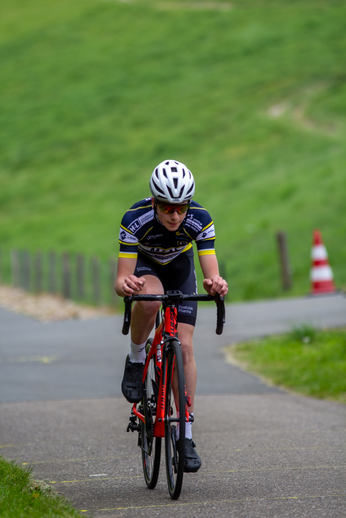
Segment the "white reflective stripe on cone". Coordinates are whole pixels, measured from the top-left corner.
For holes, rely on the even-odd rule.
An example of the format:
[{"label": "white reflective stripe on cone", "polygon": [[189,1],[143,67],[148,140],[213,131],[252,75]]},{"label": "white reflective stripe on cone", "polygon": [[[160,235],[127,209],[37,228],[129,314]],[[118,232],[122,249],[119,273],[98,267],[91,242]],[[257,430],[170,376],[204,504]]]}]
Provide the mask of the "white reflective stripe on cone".
[{"label": "white reflective stripe on cone", "polygon": [[314,267],[311,273],[311,279],[313,282],[324,281],[329,281],[333,279],[333,275],[330,266],[324,266],[320,267]]},{"label": "white reflective stripe on cone", "polygon": [[317,245],[313,247],[312,252],[312,256],[311,254],[312,259],[316,260],[320,260],[327,259],[328,256],[327,253],[326,249],[324,245]]}]

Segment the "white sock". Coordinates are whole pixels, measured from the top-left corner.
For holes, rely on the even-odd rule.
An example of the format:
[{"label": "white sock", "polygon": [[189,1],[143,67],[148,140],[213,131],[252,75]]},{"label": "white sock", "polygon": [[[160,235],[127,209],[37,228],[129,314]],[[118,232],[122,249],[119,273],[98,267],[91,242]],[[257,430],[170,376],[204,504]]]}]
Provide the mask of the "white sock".
[{"label": "white sock", "polygon": [[135,344],[131,341],[130,344],[130,351],[129,356],[130,362],[135,363],[143,363],[144,365],[146,358],[146,349],[145,351],[146,342],[143,342],[145,343],[139,345]]},{"label": "white sock", "polygon": [[[185,438],[190,439],[192,439],[192,422],[185,422]],[[180,435],[179,434],[179,422],[177,425],[176,435],[176,439],[178,440]],[[179,419],[179,412],[177,412],[177,416]],[[189,415],[193,416],[193,412]]]}]

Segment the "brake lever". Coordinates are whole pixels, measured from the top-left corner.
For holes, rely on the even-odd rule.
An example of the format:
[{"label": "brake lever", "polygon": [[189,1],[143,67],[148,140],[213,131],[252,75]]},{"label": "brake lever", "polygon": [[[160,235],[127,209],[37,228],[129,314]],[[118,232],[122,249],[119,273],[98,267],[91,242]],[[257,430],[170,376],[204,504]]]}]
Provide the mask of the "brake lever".
[{"label": "brake lever", "polygon": [[129,296],[125,296],[124,299],[125,306],[124,315],[124,319],[123,323],[122,334],[127,335],[129,331],[131,320],[131,308],[133,300],[133,296],[127,297]]}]

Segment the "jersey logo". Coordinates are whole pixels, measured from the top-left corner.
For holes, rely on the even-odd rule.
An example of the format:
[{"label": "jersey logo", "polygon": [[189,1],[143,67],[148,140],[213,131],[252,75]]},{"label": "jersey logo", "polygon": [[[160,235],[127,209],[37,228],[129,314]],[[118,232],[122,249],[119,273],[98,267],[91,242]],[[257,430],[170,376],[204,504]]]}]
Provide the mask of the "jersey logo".
[{"label": "jersey logo", "polygon": [[196,237],[196,242],[198,241],[210,239],[214,239],[215,237],[215,229],[213,224],[206,229]]},{"label": "jersey logo", "polygon": [[162,234],[159,234],[155,235],[150,235],[146,236],[146,238],[149,242],[149,240],[154,240],[162,237],[164,235]]},{"label": "jersey logo", "polygon": [[198,232],[200,232],[201,231],[203,227],[201,223],[197,220],[194,218],[193,214],[189,214],[186,219],[185,226],[188,227],[189,227]]},{"label": "jersey logo", "polygon": [[135,220],[129,227],[129,230],[134,234],[141,226],[138,220],[139,219]]},{"label": "jersey logo", "polygon": [[133,235],[125,230],[121,228],[119,234],[119,240],[120,242],[133,245],[138,243],[138,239]]},{"label": "jersey logo", "polygon": [[154,211],[152,210],[147,213],[141,216],[132,222],[130,226],[128,227],[130,231],[134,234],[143,226],[148,222],[152,220],[153,219]]}]

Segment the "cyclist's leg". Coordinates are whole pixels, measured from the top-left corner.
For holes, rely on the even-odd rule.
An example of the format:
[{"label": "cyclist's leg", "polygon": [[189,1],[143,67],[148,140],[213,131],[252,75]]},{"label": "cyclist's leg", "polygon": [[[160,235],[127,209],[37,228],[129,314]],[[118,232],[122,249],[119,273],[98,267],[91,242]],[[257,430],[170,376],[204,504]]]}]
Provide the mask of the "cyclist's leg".
[{"label": "cyclist's leg", "polygon": [[[132,343],[139,345],[146,343],[150,333],[154,326],[156,314],[160,307],[160,302],[148,302],[138,301],[133,305],[131,320],[131,339]],[[156,265],[142,254],[139,253],[134,274],[135,275],[145,281],[140,294],[162,294],[164,293],[162,284],[157,271]]]},{"label": "cyclist's leg", "polygon": [[[161,304],[160,302],[151,302],[137,301],[134,305],[131,317],[131,341],[136,344],[140,344],[145,343],[151,332],[154,326],[156,316]],[[164,293],[161,281],[156,277],[153,274],[142,276],[142,278],[146,281],[140,293],[141,295],[146,294],[162,294]]]},{"label": "cyclist's leg", "polygon": [[[161,303],[153,302],[147,302],[137,301],[133,307],[131,319],[131,335],[130,352],[126,359],[124,374],[121,387],[123,394],[128,401],[132,403],[137,403],[143,398],[143,372],[146,355],[145,348],[146,342],[154,326],[157,312]],[[139,256],[134,274],[146,281],[140,293],[143,294],[163,294],[163,288],[161,282],[158,278],[155,270]]]},{"label": "cyclist's leg", "polygon": [[183,360],[184,368],[185,382],[188,396],[190,396],[191,402],[190,412],[193,412],[194,406],[194,399],[196,390],[197,378],[197,369],[194,357],[193,350],[193,338],[194,326],[184,323],[178,323],[178,336],[181,343],[182,349]]}]

